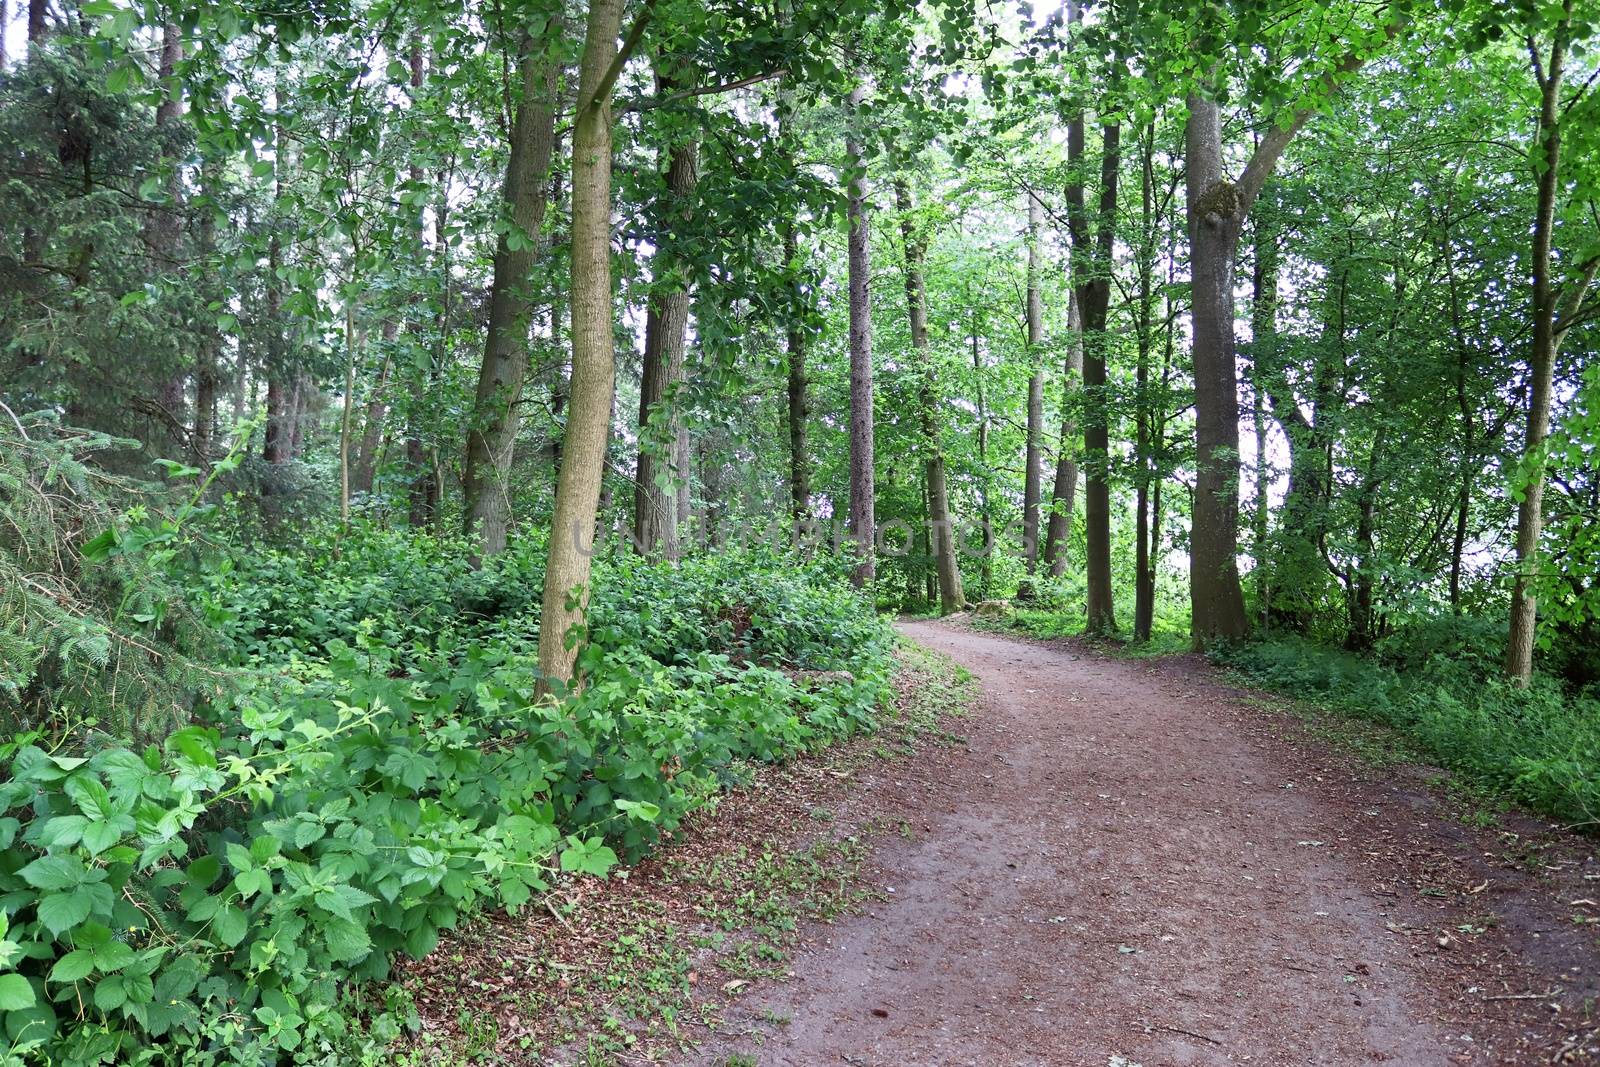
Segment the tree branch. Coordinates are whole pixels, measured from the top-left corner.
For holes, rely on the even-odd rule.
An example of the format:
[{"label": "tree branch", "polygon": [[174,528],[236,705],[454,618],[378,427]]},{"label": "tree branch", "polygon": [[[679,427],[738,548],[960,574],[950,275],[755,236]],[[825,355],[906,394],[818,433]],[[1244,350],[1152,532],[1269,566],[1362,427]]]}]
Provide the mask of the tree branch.
[{"label": "tree branch", "polygon": [[[1284,151],[1293,138],[1315,114],[1315,108],[1306,107],[1296,111],[1287,126],[1275,126],[1261,141],[1246,167],[1237,185],[1239,200],[1238,218],[1246,217]],[[1324,76],[1323,81],[1330,92],[1337,89],[1341,78],[1358,71],[1369,59],[1358,52],[1349,52],[1335,69]],[[1393,40],[1407,20],[1398,18],[1385,27],[1385,41]]]},{"label": "tree branch", "polygon": [[636,17],[623,43],[597,85],[589,100],[580,102],[576,112],[580,115],[589,108],[608,100],[622,71],[641,41],[645,30],[653,17],[656,0],[645,0],[644,5]]},{"label": "tree branch", "polygon": [[642,112],[672,105],[686,99],[734,91],[787,75],[787,70],[779,69],[737,80],[683,91],[663,97],[646,97],[636,98],[621,108],[622,112]]}]

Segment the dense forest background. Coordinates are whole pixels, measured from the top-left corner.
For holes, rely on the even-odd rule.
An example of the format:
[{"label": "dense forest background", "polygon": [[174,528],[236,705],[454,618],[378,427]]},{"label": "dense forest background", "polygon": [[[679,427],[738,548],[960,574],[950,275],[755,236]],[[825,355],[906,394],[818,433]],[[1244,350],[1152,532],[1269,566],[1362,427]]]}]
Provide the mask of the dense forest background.
[{"label": "dense forest background", "polygon": [[1579,824],[1600,818],[1600,103],[1600,19],[1572,0],[1359,3],[775,4],[701,3],[238,3],[0,0],[0,759],[0,1009],[14,1056],[98,1063],[159,1037],[174,1049],[335,1048],[353,1024],[311,1008],[343,976],[378,977],[483,901],[520,907],[553,870],[600,871],[643,848],[728,781],[730,766],[818,745],[869,724],[889,670],[882,612],[953,613],[978,600],[1010,600],[1003,624],[1205,650],[1259,680],[1397,722],[1485,784]]}]

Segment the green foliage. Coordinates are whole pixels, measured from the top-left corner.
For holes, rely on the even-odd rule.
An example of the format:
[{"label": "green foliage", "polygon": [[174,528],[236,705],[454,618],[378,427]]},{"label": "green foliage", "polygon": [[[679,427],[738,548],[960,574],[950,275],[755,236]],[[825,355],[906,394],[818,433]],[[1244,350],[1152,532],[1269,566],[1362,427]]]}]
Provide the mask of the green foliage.
[{"label": "green foliage", "polygon": [[176,466],[174,485],[165,487],[110,474],[104,457],[124,455],[138,443],[88,431],[64,428],[50,411],[18,416],[6,409],[0,419],[0,522],[8,532],[0,540],[0,725],[21,730],[54,719],[75,721],[81,730],[98,725],[118,735],[141,735],[182,723],[196,698],[214,686],[202,660],[218,651],[165,572],[181,548],[183,523],[202,509],[191,469]]},{"label": "green foliage", "polygon": [[1533,686],[1522,689],[1498,677],[1505,628],[1470,619],[1440,619],[1405,628],[1382,643],[1377,651],[1388,662],[1378,662],[1296,638],[1285,637],[1216,649],[1213,658],[1239,672],[1250,682],[1393,726],[1416,740],[1429,757],[1482,788],[1497,792],[1533,809],[1574,824],[1591,825],[1600,815],[1600,700],[1565,694],[1551,678],[1537,677]]},{"label": "green foliage", "polygon": [[[241,554],[194,584],[254,679],[157,745],[74,750],[62,736],[22,735],[0,750],[10,774],[0,791],[0,911],[10,924],[0,943],[0,1023],[13,1054],[68,1064],[101,1062],[208,1063],[312,1059],[357,1040],[346,1014],[333,1008],[342,982],[387,975],[394,954],[424,955],[442,930],[482,906],[521,907],[559,875],[603,875],[623,857],[635,858],[732,779],[741,760],[776,760],[868,727],[884,688],[890,639],[885,628],[827,567],[753,554],[706,557],[676,572],[630,560],[599,569],[593,642],[583,656],[586,685],[561,704],[536,697],[536,628],[521,586],[539,587],[522,554],[472,573],[461,546],[366,529],[306,554]],[[849,672],[812,684],[794,668]]]}]

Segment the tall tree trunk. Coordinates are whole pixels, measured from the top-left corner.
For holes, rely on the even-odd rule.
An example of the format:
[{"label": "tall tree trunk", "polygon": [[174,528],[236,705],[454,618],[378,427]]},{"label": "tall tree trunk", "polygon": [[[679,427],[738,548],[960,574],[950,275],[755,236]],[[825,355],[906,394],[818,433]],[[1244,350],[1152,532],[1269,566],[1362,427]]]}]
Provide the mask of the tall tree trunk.
[{"label": "tall tree trunk", "polygon": [[269,223],[271,227],[265,299],[268,337],[264,372],[267,380],[267,419],[264,432],[263,459],[268,464],[284,464],[291,458],[292,383],[287,365],[288,333],[282,314],[283,284],[279,276],[283,253],[282,231],[284,223],[282,215],[284,179],[289,165],[287,132],[281,117],[289,105],[284,84],[281,77],[275,89],[274,106],[280,115],[274,124],[274,191]]},{"label": "tall tree trunk", "polygon": [[1464,554],[1469,528],[1472,489],[1478,476],[1476,418],[1467,388],[1471,368],[1470,351],[1461,312],[1460,293],[1447,213],[1441,219],[1440,253],[1446,268],[1451,325],[1456,351],[1455,391],[1461,427],[1460,468],[1455,509],[1455,522],[1450,555],[1449,596],[1453,613],[1460,614]]},{"label": "tall tree trunk", "polygon": [[27,15],[27,40],[30,47],[40,45],[45,41],[49,34],[48,15],[48,0],[28,0]]},{"label": "tall tree trunk", "polygon": [[[197,352],[195,406],[193,429],[191,439],[193,453],[202,464],[210,462],[214,441],[217,415],[218,363],[222,340],[221,334],[213,321],[204,330]],[[204,205],[199,214],[198,241],[204,291],[208,300],[221,305],[225,299],[216,270],[215,206],[216,186],[215,164],[208,160],[201,168],[201,192]]]},{"label": "tall tree trunk", "polygon": [[[585,622],[596,521],[608,445],[615,378],[615,356],[610,253],[612,145],[611,93],[626,56],[617,50],[623,0],[590,0],[575,112],[572,166],[571,286],[572,368],[568,419],[554,505],[542,604],[539,650],[540,688],[575,682],[579,635]],[[636,44],[642,23],[629,36],[629,46]]]},{"label": "tall tree trunk", "polygon": [[1222,161],[1220,109],[1214,100],[1191,93],[1186,128],[1186,197],[1191,255],[1192,351],[1195,386],[1197,472],[1190,544],[1191,568],[1191,627],[1196,648],[1215,640],[1241,638],[1248,630],[1237,564],[1239,459],[1238,394],[1235,365],[1233,285],[1235,252],[1243,215],[1236,187],[1225,178]]},{"label": "tall tree trunk", "polygon": [[[1506,676],[1522,687],[1531,683],[1537,614],[1534,586],[1538,573],[1543,522],[1542,508],[1546,478],[1542,450],[1549,432],[1555,360],[1565,327],[1560,313],[1563,300],[1551,277],[1552,245],[1561,180],[1560,167],[1564,112],[1561,101],[1567,48],[1572,26],[1573,0],[1565,0],[1562,17],[1553,29],[1550,50],[1541,70],[1536,51],[1533,58],[1542,98],[1535,139],[1539,158],[1534,170],[1538,188],[1532,245],[1532,296],[1533,338],[1530,359],[1530,393],[1523,451],[1526,479],[1519,502],[1515,544],[1515,570],[1510,609],[1510,628],[1505,663]],[[1576,312],[1594,275],[1594,261],[1589,262],[1584,280],[1567,296],[1566,305]]]},{"label": "tall tree trunk", "polygon": [[858,588],[870,584],[875,576],[874,404],[870,296],[870,255],[868,189],[859,129],[865,89],[858,85],[849,96],[845,170],[847,179],[850,394],[850,472],[849,529],[853,535],[859,562],[851,577]]},{"label": "tall tree trunk", "polygon": [[[342,527],[348,525],[350,517],[352,443],[355,379],[364,337],[357,327],[357,300],[347,295],[345,299],[344,336],[346,352],[346,364],[340,418],[338,451],[340,479],[340,519]],[[359,246],[352,249],[352,275],[360,255]],[[350,289],[355,290],[355,276]]]},{"label": "tall tree trunk", "polygon": [[[1116,630],[1111,561],[1110,500],[1109,405],[1106,392],[1108,339],[1106,331],[1114,260],[1117,185],[1120,167],[1120,125],[1112,123],[1103,124],[1099,201],[1092,230],[1083,187],[1086,131],[1082,112],[1073,115],[1068,122],[1068,157],[1073,176],[1066,190],[1069,226],[1072,238],[1072,275],[1082,317],[1083,359],[1085,498],[1085,545],[1087,586],[1086,633],[1110,633]],[[1072,18],[1081,17],[1076,4],[1071,6]]]},{"label": "tall tree trunk", "polygon": [[[1133,641],[1149,641],[1153,626],[1154,575],[1151,512],[1151,483],[1158,483],[1160,471],[1155,467],[1162,431],[1150,393],[1150,367],[1154,310],[1157,226],[1154,180],[1154,123],[1146,123],[1140,138],[1140,242],[1137,254],[1138,285],[1135,384],[1135,465],[1136,469],[1135,594]],[[1159,544],[1159,530],[1154,539]]]},{"label": "tall tree trunk", "polygon": [[1041,285],[1041,258],[1039,245],[1041,236],[1043,207],[1038,197],[1031,190],[1026,194],[1028,223],[1027,238],[1026,339],[1030,375],[1028,383],[1025,442],[1024,502],[1023,506],[1025,579],[1018,591],[1019,599],[1033,596],[1032,580],[1039,558],[1040,501],[1042,490],[1043,399],[1044,376],[1041,353],[1044,338]]},{"label": "tall tree trunk", "polygon": [[1356,558],[1351,569],[1348,592],[1349,604],[1349,625],[1345,642],[1345,650],[1359,652],[1369,651],[1375,638],[1374,597],[1376,557],[1375,537],[1377,492],[1380,484],[1379,472],[1386,435],[1380,427],[1369,455],[1368,462],[1356,494],[1357,524],[1355,534]]},{"label": "tall tree trunk", "polygon": [[992,477],[988,454],[990,421],[985,384],[985,370],[981,352],[982,322],[977,305],[972,305],[973,322],[971,344],[975,381],[977,416],[977,443],[980,471],[979,487],[980,521],[984,540],[980,564],[980,587],[986,598],[992,590],[993,557],[997,548],[992,519],[990,486]]},{"label": "tall tree trunk", "polygon": [[[698,142],[691,137],[667,149],[666,192],[655,227],[662,236],[652,266],[654,287],[647,307],[639,416],[640,445],[635,478],[635,543],[640,554],[675,562],[681,557],[678,488],[686,485],[689,474],[681,397],[672,396],[683,379],[690,297],[684,259],[671,250],[671,232],[691,221],[697,181]],[[664,73],[657,78],[658,93],[665,96],[684,87],[684,80]],[[657,418],[658,409],[668,417]]]},{"label": "tall tree trunk", "polygon": [[[1191,632],[1196,649],[1216,640],[1240,638],[1249,630],[1237,565],[1239,492],[1239,398],[1235,359],[1233,284],[1238,237],[1252,206],[1289,144],[1314,113],[1310,107],[1297,110],[1261,137],[1236,184],[1228,179],[1223,163],[1220,108],[1212,92],[1192,92],[1186,97],[1185,166],[1187,225],[1190,244],[1192,357],[1195,387],[1196,481],[1190,540]],[[1325,85],[1360,69],[1366,58],[1353,50],[1328,74]],[[1397,16],[1383,28],[1386,40],[1398,32],[1404,22]]]},{"label": "tall tree trunk", "polygon": [[535,298],[533,271],[544,241],[541,232],[547,201],[547,179],[554,147],[556,95],[560,64],[558,44],[522,36],[519,63],[520,96],[512,126],[503,199],[509,223],[496,244],[485,347],[469,425],[463,470],[464,524],[481,557],[493,557],[505,551],[511,515],[510,471],[521,420],[520,405],[528,367],[530,324]]},{"label": "tall tree trunk", "polygon": [[919,402],[926,455],[925,470],[930,547],[935,561],[941,614],[947,615],[961,610],[965,603],[948,498],[945,457],[942,451],[936,364],[928,342],[926,294],[922,269],[928,243],[916,228],[909,182],[898,177],[894,184],[905,257],[905,284],[912,349],[919,365]]},{"label": "tall tree trunk", "polygon": [[[792,517],[797,524],[806,522],[810,516],[810,472],[807,442],[809,408],[806,357],[806,340],[801,323],[796,320],[796,309],[791,308],[786,326],[787,382],[787,405],[790,452],[790,501]],[[781,224],[787,270],[798,273],[799,255],[793,224],[785,220]]]},{"label": "tall tree trunk", "polygon": [[[178,160],[163,155],[162,165],[170,168],[166,183],[166,202],[152,214],[147,227],[148,244],[153,254],[153,270],[158,275],[179,273],[180,267],[178,260],[182,221],[180,213],[182,190],[181,175]],[[162,95],[155,114],[157,131],[167,131],[181,123],[183,112],[182,90],[177,80],[177,68],[183,53],[181,32],[177,22],[168,21],[163,26],[158,75]],[[157,403],[164,413],[167,428],[173,439],[181,438],[186,422],[184,418],[187,369],[180,365],[172,369],[160,388]],[[193,438],[186,442],[174,440],[194,452]]]},{"label": "tall tree trunk", "polygon": [[1280,361],[1277,352],[1277,288],[1279,275],[1278,224],[1274,209],[1269,203],[1269,210],[1257,217],[1253,233],[1251,374],[1252,416],[1256,450],[1252,537],[1254,579],[1258,618],[1265,621],[1271,618],[1272,586],[1268,549],[1270,468],[1267,461],[1266,384],[1270,374],[1263,371],[1264,365],[1276,368]]},{"label": "tall tree trunk", "polygon": [[382,440],[383,426],[388,410],[387,386],[393,359],[392,349],[398,334],[398,326],[392,318],[383,322],[380,335],[384,348],[378,378],[368,399],[361,438],[358,442],[353,470],[351,489],[353,493],[372,494],[378,463],[378,452]]},{"label": "tall tree trunk", "polygon": [[1075,289],[1069,296],[1068,319],[1068,343],[1063,376],[1060,438],[1057,453],[1051,504],[1043,558],[1052,577],[1062,577],[1066,571],[1070,536],[1076,508],[1078,469],[1075,456],[1079,429],[1074,412],[1077,406],[1077,393],[1083,369],[1082,324],[1077,294]]},{"label": "tall tree trunk", "polygon": [[[432,405],[431,393],[441,366],[450,328],[451,272],[447,227],[448,209],[447,175],[442,168],[439,177],[439,197],[435,207],[435,247],[441,279],[441,303],[436,316],[437,346],[426,369],[414,369],[410,380],[411,392],[404,452],[407,475],[407,523],[415,529],[430,526],[438,516],[441,491],[436,445],[423,439],[422,426]],[[409,54],[411,96],[414,103],[420,99],[426,73],[424,53],[420,39],[413,38]],[[426,259],[427,245],[423,212],[418,211],[416,236],[419,259]],[[421,168],[414,162],[409,169],[413,183],[421,181]]]}]

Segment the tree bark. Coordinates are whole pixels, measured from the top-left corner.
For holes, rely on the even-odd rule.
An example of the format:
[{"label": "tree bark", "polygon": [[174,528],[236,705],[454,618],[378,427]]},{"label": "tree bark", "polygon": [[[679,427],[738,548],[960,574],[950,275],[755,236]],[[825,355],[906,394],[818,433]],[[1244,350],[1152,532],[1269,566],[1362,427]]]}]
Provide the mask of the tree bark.
[{"label": "tree bark", "polygon": [[287,463],[290,457],[292,406],[290,402],[292,385],[288,378],[287,357],[288,337],[282,314],[283,285],[278,273],[282,263],[282,207],[284,178],[289,165],[287,132],[280,115],[288,105],[284,84],[281,79],[275,88],[274,105],[280,116],[274,125],[274,190],[271,214],[265,305],[268,333],[265,372],[267,380],[267,419],[264,432],[263,461],[273,465]]},{"label": "tree bark", "polygon": [[510,136],[510,152],[503,195],[509,228],[499,236],[496,248],[485,347],[469,426],[463,471],[464,521],[467,534],[475,540],[479,558],[493,557],[505,551],[511,516],[510,472],[521,422],[520,405],[528,368],[530,322],[535,300],[533,272],[543,246],[541,231],[547,203],[547,179],[554,147],[556,98],[560,59],[555,44],[523,35],[519,63],[520,96]]},{"label": "tree bark", "polygon": [[[554,505],[542,604],[539,656],[541,690],[575,683],[579,641],[585,621],[597,514],[609,438],[615,374],[611,263],[610,258],[612,141],[611,93],[626,56],[618,47],[623,0],[590,0],[574,125],[572,171],[571,270],[572,368],[567,425]],[[650,8],[646,8],[630,35],[628,49],[635,45]]]},{"label": "tree bark", "polygon": [[[339,432],[340,518],[341,526],[347,526],[350,518],[351,477],[351,453],[356,372],[364,339],[357,326],[357,301],[347,295],[345,299],[344,332],[346,363]],[[352,249],[352,274],[359,257],[359,247]]]},{"label": "tree bark", "polygon": [[1278,223],[1272,211],[1257,217],[1253,233],[1251,375],[1252,415],[1256,454],[1255,458],[1252,539],[1254,580],[1257,616],[1262,622],[1271,618],[1272,592],[1268,539],[1270,522],[1269,495],[1270,469],[1266,458],[1267,436],[1266,374],[1263,365],[1277,366],[1277,288],[1279,276]]},{"label": "tree bark", "polygon": [[1134,642],[1149,641],[1153,630],[1155,551],[1159,543],[1159,528],[1151,530],[1152,485],[1158,495],[1160,472],[1156,463],[1164,433],[1149,391],[1158,225],[1154,181],[1154,123],[1145,124],[1140,139],[1140,242],[1137,253],[1138,290],[1135,383],[1135,494],[1136,498]]},{"label": "tree bark", "polygon": [[[809,409],[806,358],[806,339],[800,323],[795,320],[796,309],[791,308],[786,328],[787,380],[787,404],[790,462],[790,501],[792,518],[798,525],[810,519],[810,473],[807,440]],[[781,224],[787,270],[794,274],[799,272],[799,255],[793,224],[785,220]]]},{"label": "tree bark", "polygon": [[[1103,124],[1098,210],[1092,230],[1084,192],[1085,123],[1081,111],[1070,118],[1068,125],[1068,158],[1073,176],[1066,190],[1069,229],[1072,237],[1072,275],[1082,317],[1085,492],[1085,556],[1087,584],[1086,633],[1113,633],[1116,628],[1111,562],[1109,442],[1109,406],[1106,393],[1108,337],[1106,333],[1114,259],[1117,184],[1120,167],[1120,124]],[[1073,18],[1080,16],[1076,5],[1072,6]]]},{"label": "tree bark", "polygon": [[[1510,608],[1510,626],[1505,663],[1505,675],[1521,687],[1531,683],[1537,616],[1535,585],[1538,575],[1546,475],[1541,453],[1549,432],[1553,390],[1554,365],[1564,331],[1561,313],[1562,297],[1552,279],[1552,247],[1558,198],[1561,192],[1561,151],[1564,111],[1561,100],[1567,49],[1572,23],[1573,0],[1565,0],[1562,19],[1554,26],[1548,57],[1541,66],[1536,48],[1530,40],[1530,52],[1542,97],[1536,132],[1538,163],[1534,169],[1537,191],[1531,258],[1533,337],[1530,359],[1530,393],[1523,450],[1527,479],[1519,500],[1515,547],[1515,569]],[[1595,273],[1592,260],[1584,277],[1567,296],[1567,307],[1577,310]]]},{"label": "tree bark", "polygon": [[1191,93],[1185,132],[1186,197],[1191,256],[1192,352],[1195,386],[1197,472],[1191,535],[1191,628],[1197,649],[1215,640],[1241,638],[1248,630],[1237,564],[1238,489],[1239,475],[1238,394],[1235,365],[1233,286],[1234,258],[1244,211],[1237,188],[1223,176],[1220,110],[1215,101]]},{"label": "tree bark", "polygon": [[980,565],[980,587],[986,598],[992,590],[993,556],[996,548],[992,517],[990,488],[992,477],[988,455],[990,419],[985,386],[985,368],[981,353],[982,322],[978,308],[975,304],[972,309],[973,319],[971,348],[975,379],[977,418],[977,442],[980,471],[978,491],[979,497],[981,529],[984,539]]},{"label": "tree bark", "polygon": [[1076,396],[1083,369],[1082,323],[1076,290],[1069,295],[1068,320],[1068,343],[1063,376],[1061,426],[1043,560],[1051,576],[1059,578],[1066,572],[1070,536],[1075,514],[1078,473],[1076,446],[1079,430],[1074,413],[1078,401]]},{"label": "tree bark", "polygon": [[896,180],[895,191],[905,258],[905,283],[912,350],[919,365],[919,402],[926,455],[925,472],[930,547],[935,562],[941,614],[946,615],[962,610],[965,602],[948,499],[945,458],[942,450],[936,363],[928,342],[926,294],[922,269],[928,244],[915,225],[910,185],[903,177]]},{"label": "tree bark", "polygon": [[384,347],[378,378],[368,399],[363,425],[362,437],[358,441],[352,476],[351,489],[353,493],[371,494],[375,483],[379,448],[382,440],[383,426],[388,410],[387,388],[392,362],[392,347],[398,335],[398,325],[391,318],[383,323],[380,336]]},{"label": "tree bark", "polygon": [[[218,362],[222,341],[221,334],[214,322],[206,326],[197,354],[194,424],[191,439],[193,453],[202,464],[210,462],[215,436],[219,371]],[[205,203],[199,217],[198,241],[203,283],[208,303],[214,299],[220,306],[226,297],[216,272],[215,205],[216,182],[214,164],[208,161],[201,168],[202,199]]]},{"label": "tree bark", "polygon": [[859,130],[864,90],[859,84],[849,95],[845,169],[847,176],[850,390],[849,451],[850,463],[849,524],[859,561],[851,577],[857,588],[870,584],[875,576],[874,404],[870,296],[870,259],[868,190]]},{"label": "tree bark", "polygon": [[[159,275],[175,273],[181,268],[178,259],[182,222],[180,214],[182,184],[178,161],[163,155],[162,164],[171,168],[166,180],[166,203],[156,209],[150,218],[147,230],[149,247],[154,254],[153,271]],[[177,81],[177,67],[183,53],[181,32],[177,22],[168,21],[163,26],[158,75],[162,95],[155,117],[157,131],[164,131],[182,122],[183,108],[182,92]],[[193,438],[186,442],[180,441],[185,423],[187,369],[181,365],[172,369],[167,379],[161,385],[156,401],[168,417],[167,427],[176,444],[183,445],[193,454],[197,455]]]},{"label": "tree bark", "polygon": [[[432,525],[438,516],[442,489],[438,475],[436,442],[424,442],[422,424],[433,403],[431,393],[444,358],[444,350],[450,329],[451,279],[449,247],[446,236],[448,205],[445,174],[441,169],[439,176],[440,195],[435,208],[435,247],[441,279],[441,302],[436,315],[437,346],[425,371],[415,368],[410,379],[411,392],[404,452],[407,475],[407,520],[410,527],[419,529]],[[414,38],[409,51],[410,85],[413,102],[419,100],[427,71],[421,39]],[[425,259],[428,251],[423,213],[419,210],[416,221],[416,235],[419,259]],[[411,181],[420,182],[423,171],[414,161],[410,167]]]},{"label": "tree bark", "polygon": [[1026,194],[1028,227],[1027,234],[1026,341],[1030,373],[1028,385],[1025,442],[1024,502],[1023,506],[1025,579],[1018,591],[1019,598],[1029,598],[1033,595],[1032,580],[1039,558],[1040,497],[1042,492],[1043,388],[1044,378],[1041,353],[1044,338],[1041,285],[1040,233],[1042,226],[1043,207],[1038,197],[1030,190]]},{"label": "tree bark", "polygon": [[[686,336],[690,310],[690,295],[682,258],[670,250],[670,231],[691,221],[697,181],[698,143],[692,136],[667,149],[666,192],[656,224],[660,238],[652,267],[654,285],[647,308],[639,416],[639,444],[634,493],[635,544],[640,555],[676,562],[681,557],[678,486],[685,486],[689,473],[681,398],[672,395],[684,379]],[[666,96],[682,87],[683,79],[663,74],[657,78],[658,95]],[[664,421],[657,416],[658,409],[666,416]]]}]

